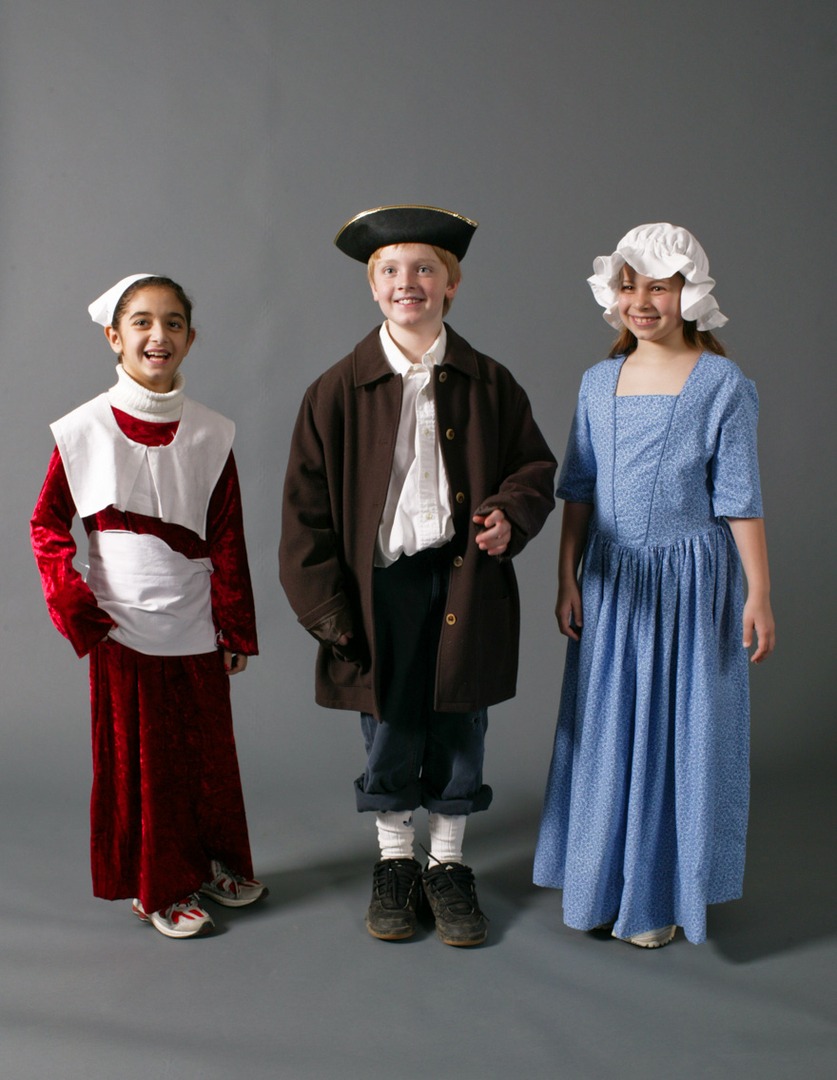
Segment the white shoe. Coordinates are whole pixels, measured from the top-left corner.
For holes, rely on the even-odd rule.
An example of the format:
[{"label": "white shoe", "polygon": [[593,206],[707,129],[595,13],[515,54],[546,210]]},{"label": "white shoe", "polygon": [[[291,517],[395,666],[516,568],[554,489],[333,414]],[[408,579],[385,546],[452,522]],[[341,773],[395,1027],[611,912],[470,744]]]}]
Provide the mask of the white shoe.
[{"label": "white shoe", "polygon": [[220,861],[212,860],[211,867],[213,877],[211,881],[203,884],[200,891],[207,897],[224,906],[233,907],[247,906],[268,895],[268,888],[258,880],[245,878],[229,870]]},{"label": "white shoe", "polygon": [[641,948],[658,948],[667,945],[674,939],[677,929],[676,925],[671,925],[637,934],[627,938],[621,939]]},{"label": "white shoe", "polygon": [[208,912],[201,907],[199,896],[195,893],[181,901],[153,913],[146,913],[140,901],[135,898],[132,903],[132,911],[141,921],[148,922],[161,933],[171,938],[184,938],[196,936],[206,933],[214,927],[214,923]]}]

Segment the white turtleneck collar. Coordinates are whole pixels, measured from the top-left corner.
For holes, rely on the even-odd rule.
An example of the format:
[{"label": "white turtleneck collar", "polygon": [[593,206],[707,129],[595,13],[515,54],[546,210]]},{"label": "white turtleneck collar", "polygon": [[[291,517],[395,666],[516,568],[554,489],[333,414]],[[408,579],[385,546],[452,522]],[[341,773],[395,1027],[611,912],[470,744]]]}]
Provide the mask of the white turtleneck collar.
[{"label": "white turtleneck collar", "polygon": [[150,391],[135,381],[119,362],[116,366],[118,382],[107,391],[107,396],[111,405],[135,418],[155,422],[167,422],[178,421],[181,417],[183,403],[185,380],[180,371],[175,373],[173,389],[165,393]]}]

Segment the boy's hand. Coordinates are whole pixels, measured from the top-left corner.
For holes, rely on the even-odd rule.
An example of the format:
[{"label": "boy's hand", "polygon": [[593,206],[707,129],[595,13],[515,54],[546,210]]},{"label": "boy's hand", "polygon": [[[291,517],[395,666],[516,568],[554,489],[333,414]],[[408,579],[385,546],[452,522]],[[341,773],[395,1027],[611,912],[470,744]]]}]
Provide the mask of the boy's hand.
[{"label": "boy's hand", "polygon": [[247,656],[239,653],[234,653],[224,648],[224,667],[228,675],[234,675],[244,671],[247,666]]},{"label": "boy's hand", "polygon": [[502,510],[495,508],[487,514],[475,513],[472,520],[476,524],[483,527],[476,537],[476,542],[479,548],[489,555],[496,556],[502,555],[506,550],[511,538],[511,526]]},{"label": "boy's hand", "polygon": [[353,620],[350,611],[345,606],[308,628],[309,632],[325,645],[329,647],[336,658],[344,662],[360,667],[362,663],[358,649],[352,647],[354,637]]},{"label": "boy's hand", "polygon": [[320,641],[328,645],[346,646],[353,636],[353,619],[347,608],[343,607],[308,628],[309,632]]}]

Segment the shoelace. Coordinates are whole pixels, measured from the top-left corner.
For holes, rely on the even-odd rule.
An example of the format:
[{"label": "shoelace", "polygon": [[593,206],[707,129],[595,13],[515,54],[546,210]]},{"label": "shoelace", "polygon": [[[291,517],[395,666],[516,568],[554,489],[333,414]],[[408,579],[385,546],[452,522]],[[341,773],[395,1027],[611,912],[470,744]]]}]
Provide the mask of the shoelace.
[{"label": "shoelace", "polygon": [[461,864],[439,864],[444,867],[443,873],[437,873],[429,877],[425,877],[425,881],[437,899],[441,900],[452,914],[475,914],[487,919],[480,909],[477,900],[474,879],[471,870]]},{"label": "shoelace", "polygon": [[240,893],[240,885],[248,884],[248,880],[243,876],[232,871],[223,864],[216,860],[218,871],[213,880],[220,878],[228,878],[231,883],[231,887],[230,891],[237,897]]},{"label": "shoelace", "polygon": [[373,887],[376,895],[381,901],[392,900],[398,907],[403,907],[409,899],[410,895],[418,880],[418,875],[414,870],[403,864],[402,860],[383,860],[376,868],[374,876]]}]

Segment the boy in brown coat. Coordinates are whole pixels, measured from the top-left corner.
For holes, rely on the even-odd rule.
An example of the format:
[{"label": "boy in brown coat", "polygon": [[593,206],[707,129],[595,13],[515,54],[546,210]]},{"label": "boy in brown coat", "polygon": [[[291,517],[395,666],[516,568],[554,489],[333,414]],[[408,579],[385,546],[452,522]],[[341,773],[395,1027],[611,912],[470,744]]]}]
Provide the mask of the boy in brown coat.
[{"label": "boy in brown coat", "polygon": [[[519,622],[518,594],[511,560],[540,529],[553,506],[554,459],[532,417],[527,396],[504,367],[476,351],[442,321],[461,281],[460,266],[477,223],[449,211],[423,206],[393,206],[366,211],[347,222],[334,241],[344,253],[367,264],[372,293],[386,320],[306,392],[294,433],[285,484],[280,562],[280,579],[301,624],[319,640],[315,698],[322,706],[359,710],[367,755],[366,769],[355,783],[358,810],[376,812],[381,857],[373,872],[373,894],[365,922],[371,935],[388,941],[412,937],[422,889],[431,905],[439,937],[449,945],[472,946],[486,940],[486,920],[478,905],[473,873],[461,860],[466,815],[489,806],[492,790],[481,781],[487,707],[515,694]],[[429,812],[430,862],[424,871],[414,857],[413,811],[421,805]]]}]

